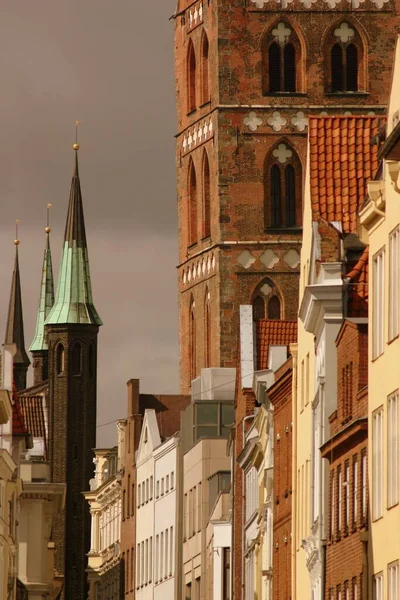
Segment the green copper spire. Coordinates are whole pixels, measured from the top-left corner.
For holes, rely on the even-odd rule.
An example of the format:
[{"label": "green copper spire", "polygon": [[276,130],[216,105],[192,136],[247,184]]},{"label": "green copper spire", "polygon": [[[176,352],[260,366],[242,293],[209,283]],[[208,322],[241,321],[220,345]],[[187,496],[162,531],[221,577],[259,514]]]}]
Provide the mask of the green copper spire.
[{"label": "green copper spire", "polygon": [[49,225],[46,228],[46,245],[44,253],[41,287],[40,300],[37,318],[35,336],[30,347],[31,352],[48,350],[47,343],[45,339],[45,330],[44,325],[47,317],[54,303],[54,288],[51,253],[49,237],[50,231]]},{"label": "green copper spire", "polygon": [[75,143],[75,166],[71,186],[67,219],[61,263],[55,302],[46,320],[44,325],[57,324],[92,324],[100,326],[102,322],[93,304],[89,265],[80,182],[78,164],[78,155],[79,145]]},{"label": "green copper spire", "polygon": [[30,363],[25,347],[22,302],[18,250],[19,240],[15,238],[14,243],[16,248],[15,261],[11,287],[8,314],[5,341],[5,345],[11,344],[15,344],[16,348],[16,353],[14,356],[14,364],[22,366],[27,368]]}]

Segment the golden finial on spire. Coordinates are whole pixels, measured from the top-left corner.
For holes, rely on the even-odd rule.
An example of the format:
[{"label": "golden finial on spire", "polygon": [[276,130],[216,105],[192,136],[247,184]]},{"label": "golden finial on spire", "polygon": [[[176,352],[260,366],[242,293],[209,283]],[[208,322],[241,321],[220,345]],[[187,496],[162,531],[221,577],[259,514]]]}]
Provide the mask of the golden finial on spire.
[{"label": "golden finial on spire", "polygon": [[17,246],[18,246],[20,242],[18,238],[18,229],[19,219],[16,219],[16,237],[14,241],[14,245]]},{"label": "golden finial on spire", "polygon": [[80,146],[80,144],[78,142],[78,127],[80,122],[78,121],[75,122],[76,132],[76,136],[75,143],[73,145],[73,149],[77,151],[79,150]]},{"label": "golden finial on spire", "polygon": [[49,203],[47,205],[47,225],[45,229],[45,231],[48,235],[51,231],[51,229],[49,223],[50,207],[51,209],[52,205],[53,204]]}]

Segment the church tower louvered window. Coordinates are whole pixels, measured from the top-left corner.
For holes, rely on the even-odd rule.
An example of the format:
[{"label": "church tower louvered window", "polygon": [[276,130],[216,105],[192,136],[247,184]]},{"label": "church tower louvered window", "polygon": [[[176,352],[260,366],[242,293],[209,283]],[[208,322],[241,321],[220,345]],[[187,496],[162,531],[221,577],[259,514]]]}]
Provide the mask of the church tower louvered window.
[{"label": "church tower louvered window", "polygon": [[296,227],[301,227],[302,207],[302,173],[301,164],[296,152],[285,143],[282,142],[270,152],[265,161],[264,168],[264,219],[265,229],[273,228]]},{"label": "church tower louvered window", "polygon": [[284,22],[280,22],[262,38],[262,86],[264,95],[280,93],[286,93],[288,94],[302,91],[302,85],[301,81],[302,77],[302,59],[301,46],[298,38],[294,31]]},{"label": "church tower louvered window", "polygon": [[327,38],[326,49],[327,54],[326,61],[328,67],[327,80],[327,91],[333,93],[352,93],[364,90],[364,46],[361,38],[355,27],[346,22],[342,22],[340,25],[335,27]]}]

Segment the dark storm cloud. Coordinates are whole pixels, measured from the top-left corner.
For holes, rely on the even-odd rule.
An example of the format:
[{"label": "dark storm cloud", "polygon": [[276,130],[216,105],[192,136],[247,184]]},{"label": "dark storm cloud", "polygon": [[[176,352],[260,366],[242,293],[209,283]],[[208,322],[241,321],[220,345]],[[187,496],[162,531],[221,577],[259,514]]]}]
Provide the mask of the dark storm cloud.
[{"label": "dark storm cloud", "polygon": [[[126,406],[125,382],[132,377],[140,377],[143,391],[173,392],[178,390],[176,272],[177,255],[174,159],[175,118],[173,64],[173,25],[167,21],[175,7],[175,0],[132,1],[124,0],[70,0],[62,2],[52,0],[14,1],[4,6],[0,22],[1,124],[2,143],[0,149],[2,204],[0,235],[3,286],[0,296],[0,313],[5,324],[13,258],[13,221],[20,218],[20,258],[23,292],[26,342],[28,347],[34,331],[43,255],[46,203],[52,202],[52,237],[53,263],[57,274],[72,171],[74,122],[80,120],[80,169],[95,303],[104,323],[100,332],[98,423],[125,416]],[[112,426],[98,429],[98,445],[114,444],[115,431]]]}]

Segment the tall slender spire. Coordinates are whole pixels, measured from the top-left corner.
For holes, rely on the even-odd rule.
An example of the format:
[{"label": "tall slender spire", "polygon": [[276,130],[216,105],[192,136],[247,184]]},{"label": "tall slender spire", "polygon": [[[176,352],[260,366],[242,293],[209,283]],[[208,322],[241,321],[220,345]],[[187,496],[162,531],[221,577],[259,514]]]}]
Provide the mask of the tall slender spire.
[{"label": "tall slender spire", "polygon": [[79,143],[73,145],[75,152],[75,163],[71,186],[63,250],[55,302],[44,324],[89,324],[102,325],[102,322],[94,306],[93,302],[85,228],[82,198],[79,174],[78,161]]},{"label": "tall slender spire", "polygon": [[[45,329],[44,325],[48,315],[54,303],[54,287],[50,241],[50,235],[51,229],[49,225],[49,217],[47,221],[46,234],[46,241],[43,264],[41,286],[40,300],[37,318],[35,335],[30,347],[30,352],[47,351],[47,343],[45,337]],[[47,209],[49,214],[50,203],[48,204]]]},{"label": "tall slender spire", "polygon": [[30,362],[25,347],[22,302],[18,250],[19,242],[18,237],[14,240],[15,248],[15,260],[11,286],[8,314],[5,338],[5,345],[15,344],[16,350],[13,358],[14,366],[14,378],[18,390],[23,390],[26,386],[26,373]]}]

